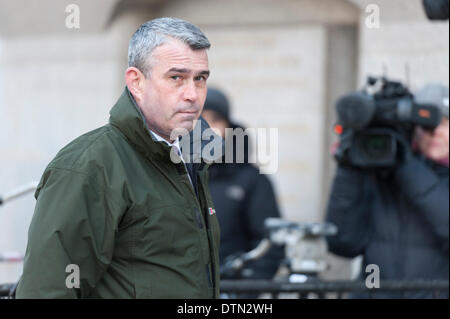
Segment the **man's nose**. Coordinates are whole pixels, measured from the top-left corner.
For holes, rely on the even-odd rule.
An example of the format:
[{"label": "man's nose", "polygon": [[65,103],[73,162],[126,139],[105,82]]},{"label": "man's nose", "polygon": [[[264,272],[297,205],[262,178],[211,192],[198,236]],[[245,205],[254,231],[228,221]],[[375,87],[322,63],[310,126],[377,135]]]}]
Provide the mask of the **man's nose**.
[{"label": "man's nose", "polygon": [[183,95],[183,99],[187,101],[195,102],[197,100],[198,96],[197,89],[195,85],[194,81],[189,81],[187,82],[184,88]]}]

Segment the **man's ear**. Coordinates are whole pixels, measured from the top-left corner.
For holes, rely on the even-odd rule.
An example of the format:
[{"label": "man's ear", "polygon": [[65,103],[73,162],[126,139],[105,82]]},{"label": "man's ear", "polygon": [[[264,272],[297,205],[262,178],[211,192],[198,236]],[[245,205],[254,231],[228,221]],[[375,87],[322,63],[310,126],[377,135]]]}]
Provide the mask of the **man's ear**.
[{"label": "man's ear", "polygon": [[144,80],[145,78],[143,74],[140,70],[135,67],[129,67],[125,72],[125,81],[129,91],[131,92],[137,101],[142,99],[142,97],[144,89]]}]

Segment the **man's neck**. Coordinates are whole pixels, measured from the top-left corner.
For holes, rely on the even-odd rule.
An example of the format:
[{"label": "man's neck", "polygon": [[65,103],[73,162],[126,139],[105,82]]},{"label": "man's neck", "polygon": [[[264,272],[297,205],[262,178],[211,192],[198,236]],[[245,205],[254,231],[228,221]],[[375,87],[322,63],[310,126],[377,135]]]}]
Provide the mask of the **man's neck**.
[{"label": "man's neck", "polygon": [[146,118],[142,109],[138,103],[132,92],[127,88],[127,90],[131,99],[133,103],[137,108],[147,127],[154,137],[159,141],[163,140],[169,143],[169,144],[173,144],[175,140],[171,140],[170,137],[162,135],[153,130],[148,126],[148,122]]}]

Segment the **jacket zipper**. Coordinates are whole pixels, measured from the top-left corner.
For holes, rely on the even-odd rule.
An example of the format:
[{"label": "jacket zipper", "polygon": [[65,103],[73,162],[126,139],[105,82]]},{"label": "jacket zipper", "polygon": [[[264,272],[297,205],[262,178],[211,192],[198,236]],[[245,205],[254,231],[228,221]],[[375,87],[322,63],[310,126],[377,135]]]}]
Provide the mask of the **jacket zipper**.
[{"label": "jacket zipper", "polygon": [[[218,283],[216,282],[215,269],[218,265],[215,264],[215,259],[216,253],[214,244],[214,240],[212,232],[212,228],[210,227],[209,220],[209,213],[205,211],[205,223],[207,223],[206,232],[207,230],[207,235],[209,243],[210,250],[211,266],[211,274],[213,285],[213,294],[214,298],[219,298],[216,294],[216,288]],[[200,186],[201,184],[201,191],[205,200],[205,205],[208,206],[207,204],[206,195],[206,191],[204,187],[204,183],[199,183]],[[207,166],[206,169],[208,168]],[[200,194],[200,189],[199,192]]]},{"label": "jacket zipper", "polygon": [[[210,257],[211,273],[209,271],[208,263],[206,266],[207,269],[206,278],[208,286],[212,283],[213,294],[213,298],[217,298],[216,293],[216,289],[215,275],[214,268],[216,267],[215,262],[215,251],[213,241],[211,232],[207,224],[208,215],[206,214],[203,219],[201,215],[202,210],[201,205],[199,199],[196,194],[188,175],[188,171],[185,165],[183,164],[185,174],[182,178],[186,181],[187,180],[189,184],[190,191],[194,198],[197,207],[194,209],[196,217],[197,222],[201,229],[205,228],[206,236],[208,243]],[[205,191],[202,183],[200,183],[203,194],[206,200]],[[198,179],[198,174],[194,177]]]}]

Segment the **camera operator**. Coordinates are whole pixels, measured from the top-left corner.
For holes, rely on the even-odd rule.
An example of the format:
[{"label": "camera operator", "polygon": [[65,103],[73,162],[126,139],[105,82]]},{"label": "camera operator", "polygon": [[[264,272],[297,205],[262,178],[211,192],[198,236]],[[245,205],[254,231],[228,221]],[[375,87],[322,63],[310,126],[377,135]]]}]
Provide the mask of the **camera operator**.
[{"label": "camera operator", "polygon": [[[334,179],[327,209],[327,221],[334,223],[338,228],[338,235],[327,238],[329,250],[338,255],[350,258],[363,255],[361,277],[364,281],[366,265],[375,264],[379,267],[380,280],[423,280],[440,279],[448,280],[449,276],[449,173],[448,168],[449,146],[449,130],[448,87],[437,85],[427,85],[415,97],[416,103],[429,103],[439,107],[443,116],[439,125],[432,131],[416,126],[411,143],[403,143],[396,165],[389,170],[383,169],[369,169],[348,164],[340,163]],[[370,295],[375,298],[448,298],[448,293],[414,291],[412,292],[378,293]],[[354,298],[368,298],[368,294],[354,294]]]}]

